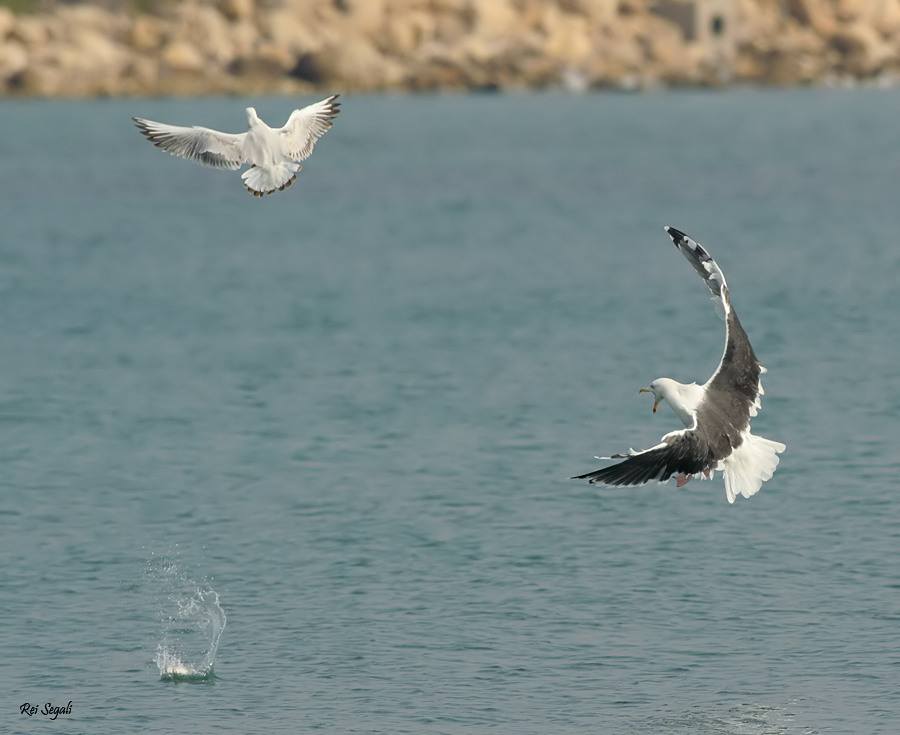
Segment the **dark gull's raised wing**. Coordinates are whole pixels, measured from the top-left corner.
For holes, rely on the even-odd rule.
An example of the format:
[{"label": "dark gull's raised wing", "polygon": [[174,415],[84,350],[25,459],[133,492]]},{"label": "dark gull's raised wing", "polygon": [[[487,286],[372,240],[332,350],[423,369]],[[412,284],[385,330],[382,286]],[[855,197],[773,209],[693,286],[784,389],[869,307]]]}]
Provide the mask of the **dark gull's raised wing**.
[{"label": "dark gull's raised wing", "polygon": [[665,226],[665,229],[675,245],[683,254],[706,283],[717,303],[717,312],[724,320],[730,308],[727,285],[722,271],[710,255],[702,246],[680,231],[672,227]]},{"label": "dark gull's raised wing", "polygon": [[623,459],[623,461],[605,468],[571,478],[572,479],[588,479],[590,483],[597,483],[614,486],[631,486],[642,485],[653,480],[664,482],[676,474],[694,475],[711,468],[714,463],[709,454],[708,443],[694,430],[679,430],[666,435],[660,444],[647,450],[636,452],[632,450],[627,454],[617,454],[605,459]]},{"label": "dark gull's raised wing", "polygon": [[[760,406],[760,397],[763,392],[759,378],[761,373],[765,372],[754,352],[748,337],[731,305],[730,294],[722,270],[702,246],[675,228],[665,227],[673,242],[704,280],[712,293],[717,306],[717,310],[726,322],[726,344],[720,364],[706,385],[707,389],[705,399],[708,419],[721,421],[724,415],[732,418],[728,427],[722,427],[731,438],[736,439],[735,430],[739,433],[748,427],[750,417],[755,416]],[[710,420],[703,422],[703,417],[698,415],[698,420],[710,427]]]},{"label": "dark gull's raised wing", "polygon": [[245,134],[229,134],[198,126],[186,127],[170,125],[134,117],[132,119],[142,134],[156,146],[175,155],[216,168],[232,170],[238,169],[244,162],[242,144]]}]

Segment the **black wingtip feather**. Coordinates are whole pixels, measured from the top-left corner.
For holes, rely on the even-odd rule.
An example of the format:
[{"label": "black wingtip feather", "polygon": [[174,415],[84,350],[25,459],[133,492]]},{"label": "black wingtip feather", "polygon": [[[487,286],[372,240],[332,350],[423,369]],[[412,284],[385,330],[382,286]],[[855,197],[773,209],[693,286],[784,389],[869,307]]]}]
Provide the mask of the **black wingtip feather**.
[{"label": "black wingtip feather", "polygon": [[675,228],[670,226],[665,226],[664,228],[667,233],[672,239],[674,244],[677,246],[687,238],[686,234]]}]

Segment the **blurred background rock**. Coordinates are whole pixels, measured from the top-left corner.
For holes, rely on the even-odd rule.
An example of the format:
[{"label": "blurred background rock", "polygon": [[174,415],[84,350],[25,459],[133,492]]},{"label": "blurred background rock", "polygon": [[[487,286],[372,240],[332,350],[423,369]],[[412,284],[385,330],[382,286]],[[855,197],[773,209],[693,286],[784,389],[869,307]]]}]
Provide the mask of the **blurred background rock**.
[{"label": "blurred background rock", "polygon": [[890,85],[900,80],[900,0],[211,0],[106,2],[20,1],[0,2],[0,90],[7,95],[66,96],[234,94],[369,90],[497,90],[546,87],[643,89],[660,86],[719,85],[742,82],[785,85],[869,82]]}]

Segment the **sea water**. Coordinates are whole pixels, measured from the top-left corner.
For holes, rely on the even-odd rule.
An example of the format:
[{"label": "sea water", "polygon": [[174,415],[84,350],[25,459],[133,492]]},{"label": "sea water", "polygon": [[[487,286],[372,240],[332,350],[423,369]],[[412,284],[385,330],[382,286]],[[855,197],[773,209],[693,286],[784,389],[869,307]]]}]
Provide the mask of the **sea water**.
[{"label": "sea water", "polygon": [[[900,520],[898,488],[900,213],[899,95],[883,90],[736,90],[645,94],[344,96],[343,111],[289,190],[259,201],[243,191],[238,174],[210,170],[164,154],[142,139],[129,116],[240,131],[248,103],[273,125],[313,98],[44,101],[0,102],[0,463],[2,468],[0,730],[29,733],[51,726],[40,708],[73,706],[51,724],[55,733],[642,733],[709,734],[894,733],[900,721]],[[776,474],[753,499],[727,504],[721,481],[609,489],[567,479],[602,465],[593,456],[650,446],[680,423],[637,391],[657,377],[705,381],[722,355],[723,330],[700,280],[671,244],[662,226],[681,228],[707,247],[726,273],[734,306],[769,372],[755,432],[788,445]]]}]

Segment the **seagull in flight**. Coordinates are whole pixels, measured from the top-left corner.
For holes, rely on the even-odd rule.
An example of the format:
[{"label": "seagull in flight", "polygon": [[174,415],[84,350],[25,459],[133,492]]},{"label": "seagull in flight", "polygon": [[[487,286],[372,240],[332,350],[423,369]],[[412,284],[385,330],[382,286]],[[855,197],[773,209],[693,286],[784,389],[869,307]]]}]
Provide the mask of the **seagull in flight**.
[{"label": "seagull in flight", "polygon": [[340,109],[337,94],[303,108],[294,110],[282,128],[273,129],[260,119],[254,107],[247,107],[248,129],[246,133],[230,134],[199,126],[185,127],[160,123],[136,117],[131,118],[142,134],[156,146],[175,155],[219,169],[236,170],[246,163],[251,167],[241,174],[246,189],[257,197],[283,190],[292,184],[301,168],[300,162],[309,157],[317,141],[331,126]]},{"label": "seagull in flight", "polygon": [[705,282],[711,293],[716,309],[726,326],[725,349],[718,367],[706,383],[699,385],[695,382],[684,384],[668,378],[658,378],[640,391],[654,394],[653,413],[665,399],[686,428],[667,433],[656,446],[640,451],[632,450],[598,459],[624,460],[616,464],[572,478],[614,486],[638,486],[653,480],[664,482],[674,475],[679,488],[693,478],[711,478],[715,471],[722,471],[728,503],[733,503],[738,495],[748,498],[758,492],[763,482],[771,478],[779,462],[779,455],[787,448],[784,444],[751,434],[750,421],[761,407],[760,397],[764,394],[759,375],[766,371],[759,361],[731,304],[730,293],[721,269],[702,246],[675,228],[665,227],[675,245]]}]

